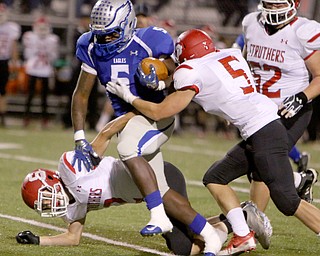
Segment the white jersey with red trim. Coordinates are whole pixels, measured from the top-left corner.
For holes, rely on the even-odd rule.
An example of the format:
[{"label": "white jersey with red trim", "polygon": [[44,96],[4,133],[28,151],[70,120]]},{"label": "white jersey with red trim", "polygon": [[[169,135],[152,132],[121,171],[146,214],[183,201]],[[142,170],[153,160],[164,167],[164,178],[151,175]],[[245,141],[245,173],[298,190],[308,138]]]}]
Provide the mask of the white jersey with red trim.
[{"label": "white jersey with red trim", "polygon": [[176,90],[181,90],[192,89],[196,91],[193,101],[200,105],[208,113],[220,116],[236,126],[239,130],[243,139],[246,139],[270,122],[279,118],[277,114],[277,106],[269,99],[265,96],[256,92],[254,81],[249,68],[239,49],[225,49],[220,51],[208,54],[204,57],[186,61],[177,68],[174,74],[174,85]]},{"label": "white jersey with red trim", "polygon": [[112,157],[104,157],[98,166],[93,170],[87,172],[83,164],[80,172],[78,168],[78,163],[73,167],[71,163],[74,156],[74,151],[65,152],[61,157],[58,168],[59,173],[62,180],[65,185],[76,201],[68,205],[67,214],[64,218],[68,223],[84,218],[89,211],[96,210],[111,206],[117,206],[126,203],[137,203],[142,202],[142,196],[132,179],[124,164],[119,160]]},{"label": "white jersey with red trim", "polygon": [[20,38],[21,32],[21,28],[17,23],[13,22],[6,22],[2,24],[0,24],[0,60],[8,60],[11,58],[12,54],[12,50],[13,42],[18,40]]},{"label": "white jersey with red trim", "polygon": [[292,22],[272,35],[268,35],[262,22],[259,12],[249,13],[244,19],[243,23],[247,52],[247,60],[252,68],[257,84],[257,91],[266,95],[279,105],[286,97],[293,95],[302,91],[309,85],[309,74],[305,62],[315,51],[320,50],[320,23],[300,17],[295,18]]},{"label": "white jersey with red trim", "polygon": [[26,73],[33,76],[40,77],[49,77],[53,75],[53,62],[58,58],[59,52],[59,37],[54,34],[50,34],[44,37],[40,37],[39,35],[32,31],[28,31],[23,34],[22,40],[24,48],[24,56],[26,60],[25,66],[26,68]]}]

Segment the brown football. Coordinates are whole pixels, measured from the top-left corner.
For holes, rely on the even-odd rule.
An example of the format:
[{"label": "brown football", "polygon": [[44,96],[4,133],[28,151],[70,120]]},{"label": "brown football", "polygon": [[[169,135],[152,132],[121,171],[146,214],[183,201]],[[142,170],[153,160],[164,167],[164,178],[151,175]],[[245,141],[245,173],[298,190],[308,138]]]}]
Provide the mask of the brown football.
[{"label": "brown football", "polygon": [[156,58],[150,57],[146,58],[141,61],[141,67],[144,73],[147,75],[150,73],[150,64],[151,64],[155,67],[156,73],[158,77],[159,80],[165,80],[168,76],[168,70],[165,64],[160,60]]}]

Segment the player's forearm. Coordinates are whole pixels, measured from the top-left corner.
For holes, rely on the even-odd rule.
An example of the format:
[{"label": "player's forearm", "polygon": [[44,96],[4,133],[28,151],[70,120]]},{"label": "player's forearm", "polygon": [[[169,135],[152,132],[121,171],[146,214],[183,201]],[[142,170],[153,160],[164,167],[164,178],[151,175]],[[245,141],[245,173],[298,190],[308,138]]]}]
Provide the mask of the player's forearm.
[{"label": "player's forearm", "polygon": [[92,142],[91,144],[96,153],[101,157],[102,156],[103,156],[108,146],[109,142],[113,135],[114,135],[123,129],[129,120],[135,115],[133,112],[130,112],[113,120],[104,126],[104,127],[98,134]]},{"label": "player's forearm", "polygon": [[80,241],[80,237],[78,237],[74,235],[72,235],[68,232],[66,233],[61,234],[54,236],[41,236],[40,239],[40,244],[38,245],[45,246],[72,246],[79,245]]},{"label": "player's forearm", "polygon": [[76,88],[73,94],[72,100],[71,111],[73,126],[75,131],[84,129],[88,105],[88,101],[90,94],[95,82],[96,76],[95,76],[84,71],[81,71],[79,77]]},{"label": "player's forearm", "polygon": [[313,78],[310,84],[304,91],[309,101],[310,100],[316,98],[319,94],[320,96],[320,75],[318,76]]},{"label": "player's forearm", "polygon": [[72,223],[68,226],[68,230],[64,233],[53,236],[41,236],[40,239],[40,245],[45,246],[53,245],[60,246],[70,246],[79,245],[85,221],[85,217]]},{"label": "player's forearm", "polygon": [[166,111],[164,111],[163,107],[165,107],[164,105],[162,108],[162,104],[153,103],[148,101],[142,100],[138,98],[137,99],[133,101],[132,105],[140,112],[144,115],[148,117],[153,120],[158,121],[165,118],[172,116],[173,115],[168,115]]}]

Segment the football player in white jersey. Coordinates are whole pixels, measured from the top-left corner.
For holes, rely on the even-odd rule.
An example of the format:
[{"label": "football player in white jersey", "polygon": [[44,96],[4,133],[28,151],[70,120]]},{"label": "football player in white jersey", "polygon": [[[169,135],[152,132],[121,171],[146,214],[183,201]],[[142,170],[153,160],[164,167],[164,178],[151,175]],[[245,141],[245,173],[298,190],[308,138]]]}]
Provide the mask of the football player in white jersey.
[{"label": "football player in white jersey", "polygon": [[288,156],[288,138],[285,127],[280,121],[277,112],[278,107],[272,100],[256,91],[254,80],[249,67],[240,50],[236,49],[217,50],[209,36],[204,31],[193,29],[182,33],[178,38],[175,48],[176,57],[180,63],[173,76],[176,91],[170,94],[159,104],[152,103],[141,99],[131,93],[126,84],[109,82],[107,89],[130,103],[138,110],[150,118],[157,120],[171,116],[186,108],[192,100],[202,106],[206,112],[220,116],[236,126],[239,130],[243,140],[231,149],[222,160],[215,162],[204,175],[203,182],[214,197],[232,225],[234,235],[229,244],[217,255],[231,255],[254,249],[256,245],[254,238],[254,233],[250,231],[244,219],[237,196],[228,184],[235,179],[253,170],[267,185],[272,199],[278,209],[285,215],[294,215],[316,234],[320,234],[320,210],[304,200],[300,199],[294,186],[292,169]]},{"label": "football player in white jersey", "polygon": [[[311,100],[320,94],[320,26],[319,22],[296,16],[300,4],[300,0],[261,0],[261,11],[251,13],[246,16],[243,21],[243,28],[245,39],[245,50],[244,54],[253,72],[257,86],[257,91],[267,96],[275,102],[279,107],[279,114],[283,123],[287,127],[289,151],[295,145],[306,129],[311,118],[312,112]],[[300,176],[297,172],[294,172],[296,185],[300,197],[310,202],[312,201],[312,186],[317,180],[317,173],[314,169],[309,169]],[[252,182],[253,199],[261,210],[265,209],[269,198],[267,189],[258,177],[252,177],[257,182]],[[304,186],[298,186],[301,180]]]},{"label": "football player in white jersey", "polygon": [[[24,180],[21,191],[24,202],[31,208],[35,210],[43,217],[61,217],[69,224],[67,232],[54,236],[38,236],[29,231],[22,231],[16,237],[17,242],[22,244],[55,245],[79,245],[87,213],[93,210],[97,210],[113,206],[117,206],[127,203],[140,203],[143,198],[123,162],[110,156],[104,157],[98,166],[90,172],[81,172],[77,164],[74,168],[71,164],[75,151],[64,152],[61,157],[57,172],[39,168],[28,174]],[[163,235],[170,250],[176,255],[194,255],[203,252],[205,245],[201,237],[194,234],[189,227],[175,218],[171,218],[174,227],[172,232]],[[267,217],[250,202],[246,202],[241,205],[248,224],[258,235],[258,239],[265,246],[269,246],[272,232],[272,227]],[[128,113],[106,125],[91,144],[100,156],[104,155],[110,141],[111,136],[122,128],[127,121],[132,117],[134,113]],[[170,187],[186,199],[188,199],[185,181],[182,173],[172,164],[165,162],[164,166],[166,178]],[[209,223],[218,229],[220,239],[225,240],[228,233],[232,232],[231,226],[222,214],[208,219]],[[172,200],[172,192],[168,191],[164,201]],[[174,207],[182,206],[178,203]]]},{"label": "football player in white jersey", "polygon": [[[79,244],[84,223],[87,212],[125,203],[135,203],[142,202],[143,197],[123,162],[110,156],[102,158],[113,135],[123,128],[129,119],[134,116],[131,111],[125,115],[121,116],[107,124],[104,128],[92,142],[92,147],[102,159],[99,165],[89,172],[84,171],[83,161],[79,161],[73,167],[72,160],[75,154],[80,158],[85,156],[80,152],[74,151],[65,152],[61,157],[57,173],[42,169],[38,169],[27,175],[22,186],[22,196],[26,204],[37,211],[44,217],[62,217],[70,224],[66,233],[56,236],[38,238],[28,231],[20,233],[17,237],[17,241],[21,243],[30,243],[44,245],[74,245]],[[163,199],[167,214],[172,217],[171,221],[175,226],[172,232],[164,235],[171,250],[178,254],[188,255],[192,249],[192,239],[187,235],[190,230],[203,239],[201,249],[205,255],[214,256],[227,238],[227,226],[222,226],[222,230],[213,228],[208,221],[202,222],[203,217],[192,209],[188,200],[183,175],[171,164],[165,163],[167,183],[173,188],[165,192]],[[264,223],[257,221],[258,216],[252,216],[259,213],[251,207],[247,207],[252,210],[251,218],[252,228],[261,233],[261,239],[269,244],[270,227],[264,227]],[[179,209],[184,217],[177,216],[175,209]],[[195,215],[196,216],[191,224],[187,221]]]},{"label": "football player in white jersey", "polygon": [[30,121],[30,110],[32,101],[35,94],[36,84],[37,80],[41,81],[42,85],[41,89],[42,123],[43,127],[46,127],[48,121],[47,104],[47,98],[49,91],[49,78],[53,76],[53,64],[59,55],[59,37],[52,32],[50,23],[46,17],[38,17],[34,23],[31,31],[25,32],[22,37],[23,47],[23,52],[25,59],[25,65],[26,73],[28,76],[28,87],[29,93],[26,104],[25,117],[25,126],[28,126]]},{"label": "football player in white jersey", "polygon": [[6,86],[8,82],[9,76],[9,62],[10,60],[14,66],[18,62],[19,58],[18,44],[18,40],[21,34],[21,28],[18,24],[14,22],[8,21],[8,8],[6,4],[0,2],[0,75],[0,125],[5,126],[5,115],[7,106],[5,97],[6,91]]}]

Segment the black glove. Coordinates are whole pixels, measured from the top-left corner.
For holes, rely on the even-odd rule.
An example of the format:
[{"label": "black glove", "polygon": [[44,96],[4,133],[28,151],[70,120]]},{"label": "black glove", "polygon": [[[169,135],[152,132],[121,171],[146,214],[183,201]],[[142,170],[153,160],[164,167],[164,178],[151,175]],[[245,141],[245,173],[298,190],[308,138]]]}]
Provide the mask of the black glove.
[{"label": "black glove", "polygon": [[83,162],[84,165],[88,172],[100,163],[101,159],[98,155],[93,149],[89,142],[84,139],[80,139],[82,140],[77,140],[75,143],[75,153],[74,157],[72,161],[72,166],[74,166],[78,161],[78,170],[81,171],[81,163]]},{"label": "black glove", "polygon": [[307,97],[304,92],[299,92],[299,93],[286,98],[281,104],[278,111],[278,115],[285,118],[290,118],[297,114],[303,107],[308,101]]},{"label": "black glove", "polygon": [[39,245],[40,241],[39,236],[34,235],[31,231],[23,231],[19,233],[18,234],[16,237],[17,242],[21,244],[34,244]]}]

